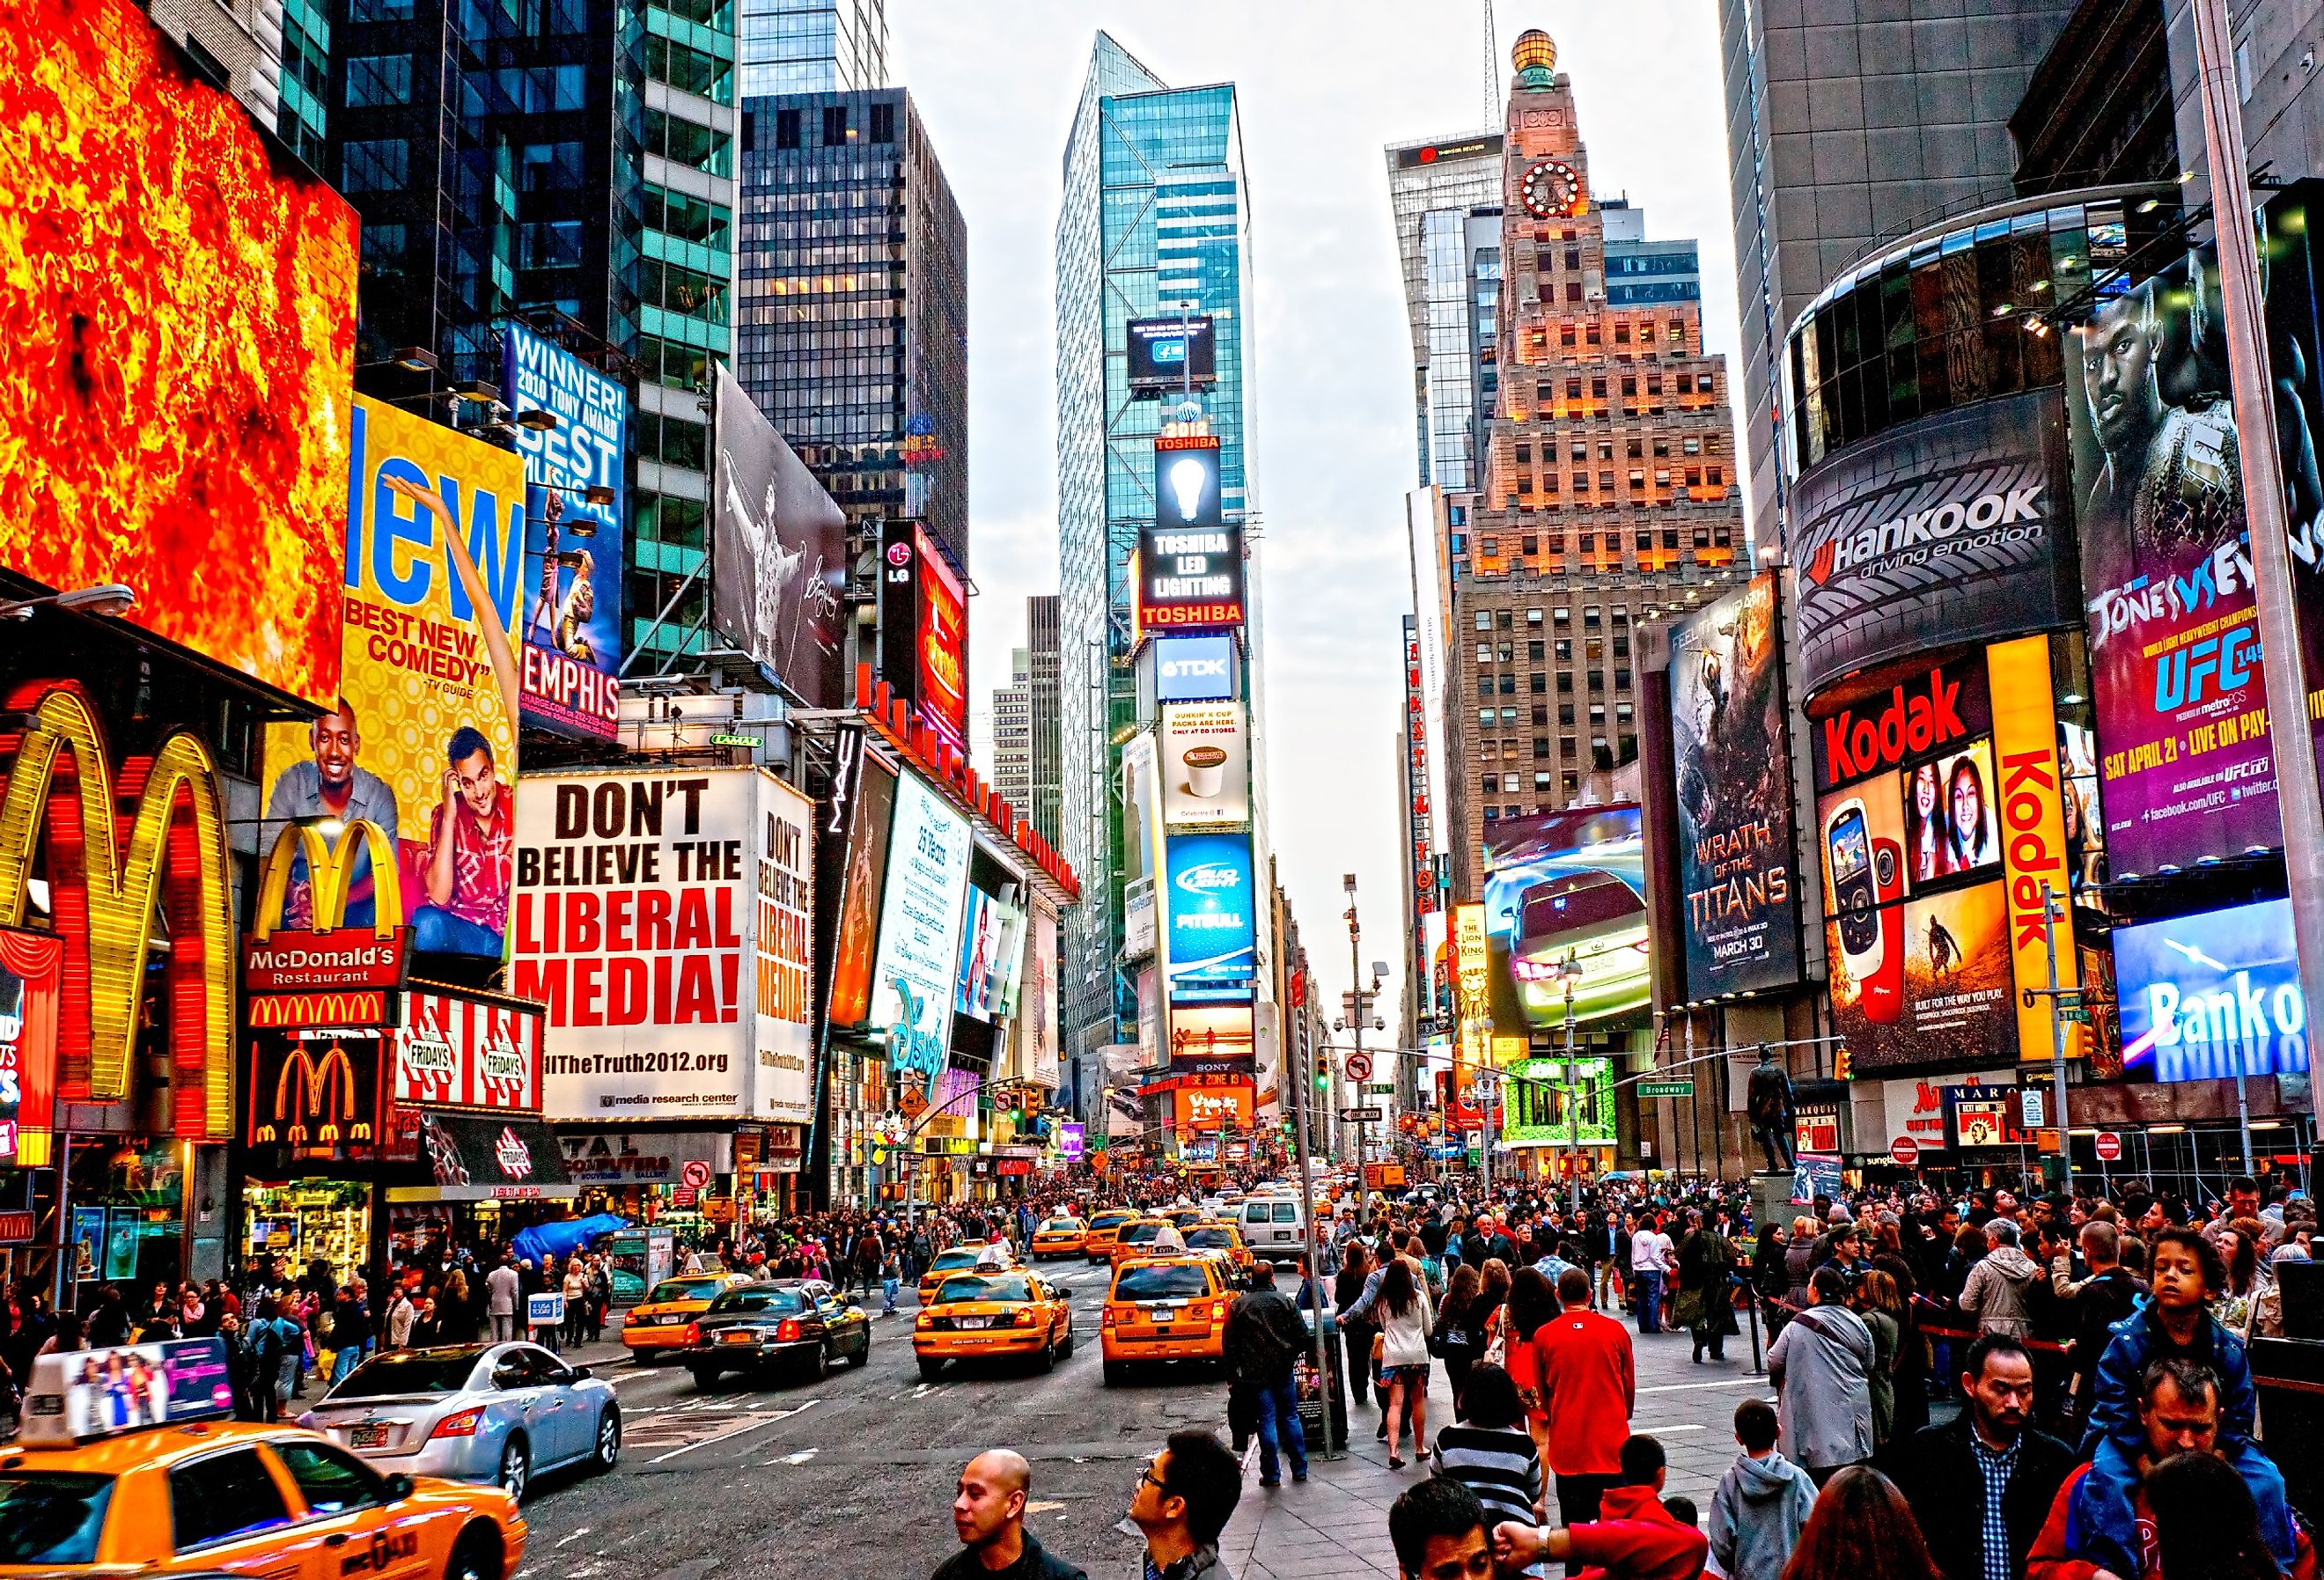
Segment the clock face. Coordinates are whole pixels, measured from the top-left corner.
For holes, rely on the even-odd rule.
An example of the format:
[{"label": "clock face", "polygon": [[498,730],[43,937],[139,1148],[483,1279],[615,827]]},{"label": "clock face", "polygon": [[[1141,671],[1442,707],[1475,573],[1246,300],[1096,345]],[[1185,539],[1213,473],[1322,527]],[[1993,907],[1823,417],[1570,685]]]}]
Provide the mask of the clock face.
[{"label": "clock face", "polygon": [[1582,200],[1582,183],[1574,170],[1562,162],[1551,159],[1533,165],[1525,174],[1520,195],[1526,210],[1535,217],[1544,218],[1579,213]]}]

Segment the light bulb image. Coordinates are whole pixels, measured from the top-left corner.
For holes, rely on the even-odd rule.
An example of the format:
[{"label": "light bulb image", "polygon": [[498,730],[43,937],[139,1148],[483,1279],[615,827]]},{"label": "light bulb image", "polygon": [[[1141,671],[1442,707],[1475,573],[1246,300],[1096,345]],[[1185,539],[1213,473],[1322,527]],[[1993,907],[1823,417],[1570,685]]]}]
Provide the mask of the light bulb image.
[{"label": "light bulb image", "polygon": [[1206,485],[1206,468],[1201,460],[1189,457],[1179,460],[1168,469],[1168,477],[1182,521],[1192,522],[1201,507]]}]

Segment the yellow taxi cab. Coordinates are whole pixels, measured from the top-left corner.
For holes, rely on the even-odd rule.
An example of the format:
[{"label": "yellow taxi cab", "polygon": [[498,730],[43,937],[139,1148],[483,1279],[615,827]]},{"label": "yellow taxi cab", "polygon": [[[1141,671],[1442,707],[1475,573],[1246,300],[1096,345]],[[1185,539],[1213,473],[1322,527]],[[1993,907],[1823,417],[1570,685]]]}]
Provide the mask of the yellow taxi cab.
[{"label": "yellow taxi cab", "polygon": [[1102,1208],[1089,1218],[1084,1237],[1084,1252],[1091,1262],[1106,1261],[1122,1226],[1137,1220],[1140,1215],[1135,1208]]},{"label": "yellow taxi cab", "polygon": [[1049,1257],[1079,1255],[1084,1252],[1087,1225],[1083,1220],[1070,1215],[1057,1215],[1042,1221],[1035,1228],[1032,1242],[1032,1255],[1037,1261]]},{"label": "yellow taxi cab", "polygon": [[666,1354],[676,1354],[699,1343],[698,1320],[716,1297],[748,1279],[744,1273],[720,1271],[674,1275],[653,1287],[644,1300],[626,1313],[621,1330],[621,1341],[639,1363],[651,1363]]},{"label": "yellow taxi cab", "polygon": [[1226,1222],[1204,1220],[1181,1229],[1189,1252],[1219,1252],[1225,1253],[1237,1280],[1248,1277],[1257,1259],[1245,1243],[1239,1228]]},{"label": "yellow taxi cab", "polygon": [[1168,1222],[1182,1231],[1201,1221],[1207,1215],[1199,1206],[1179,1206],[1163,1210],[1153,1215]]},{"label": "yellow taxi cab", "polygon": [[982,1263],[982,1270],[1012,1270],[1019,1265],[1013,1253],[1004,1243],[964,1243],[936,1252],[918,1285],[918,1298],[922,1307],[930,1305],[945,1279],[961,1272],[978,1270]]},{"label": "yellow taxi cab", "polygon": [[[1141,1217],[1121,1227],[1109,1253],[1109,1260],[1117,1269],[1127,1257],[1158,1254],[1155,1243],[1166,1228],[1176,1232],[1176,1226],[1161,1216]],[[1173,1246],[1168,1248],[1174,1254],[1178,1248]]]},{"label": "yellow taxi cab", "polygon": [[973,1270],[945,1277],[932,1302],[916,1317],[913,1344],[922,1379],[936,1379],[947,1360],[991,1355],[1033,1356],[1045,1372],[1054,1368],[1056,1359],[1071,1354],[1074,1340],[1069,1300],[1065,1292],[1038,1275],[1020,1269]]},{"label": "yellow taxi cab", "polygon": [[382,1474],[320,1434],[290,1426],[234,1422],[223,1340],[198,1339],[42,1356],[34,1363],[18,1442],[0,1446],[0,1575],[238,1573],[286,1577],[364,1575],[369,1580],[501,1580],[521,1563],[528,1529],[514,1500],[500,1487]]},{"label": "yellow taxi cab", "polygon": [[1222,1261],[1209,1252],[1130,1258],[1116,1266],[1100,1321],[1103,1382],[1110,1387],[1124,1381],[1131,1365],[1145,1362],[1173,1360],[1218,1361],[1222,1358],[1225,1319],[1232,1301]]}]

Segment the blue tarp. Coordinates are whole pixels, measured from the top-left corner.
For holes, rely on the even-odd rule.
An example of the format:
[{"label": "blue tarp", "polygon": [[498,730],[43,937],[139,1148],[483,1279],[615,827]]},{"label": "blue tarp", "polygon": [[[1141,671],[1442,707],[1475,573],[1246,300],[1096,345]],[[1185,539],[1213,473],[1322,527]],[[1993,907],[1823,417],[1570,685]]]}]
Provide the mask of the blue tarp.
[{"label": "blue tarp", "polygon": [[513,1238],[512,1244],[516,1256],[540,1266],[560,1261],[601,1234],[629,1226],[630,1220],[613,1214],[600,1214],[586,1217],[538,1224],[521,1231]]}]

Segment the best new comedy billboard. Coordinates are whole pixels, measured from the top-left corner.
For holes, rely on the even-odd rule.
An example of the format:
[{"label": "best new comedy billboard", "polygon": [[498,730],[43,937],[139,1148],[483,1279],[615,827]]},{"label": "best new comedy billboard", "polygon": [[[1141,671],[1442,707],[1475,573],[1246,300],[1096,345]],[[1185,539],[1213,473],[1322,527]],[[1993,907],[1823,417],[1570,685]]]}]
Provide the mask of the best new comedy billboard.
[{"label": "best new comedy billboard", "polygon": [[1762,572],[1748,584],[1671,629],[1671,670],[1687,993],[1691,999],[1794,984],[1801,971],[1786,708],[1781,660],[1782,636],[1777,576]]},{"label": "best new comedy billboard", "polygon": [[947,1057],[973,836],[968,821],[919,779],[907,772],[897,782],[869,1024],[888,1033],[890,1067],[899,1074],[916,1075],[932,1089]]},{"label": "best new comedy billboard", "polygon": [[356,219],[341,197],[262,140],[240,103],[201,80],[130,0],[34,0],[0,11],[0,182],[11,217],[0,230],[0,319],[8,323],[8,355],[0,366],[0,568],[58,593],[117,582],[135,594],[128,622],[260,685],[318,707],[337,697],[341,660],[338,591],[346,522],[347,413],[355,327]]},{"label": "best new comedy billboard", "polygon": [[2301,1073],[2310,1067],[2289,900],[2272,900],[2166,920],[2119,927],[2113,932],[2125,1071],[2169,1081]]},{"label": "best new comedy billboard", "polygon": [[[313,725],[274,725],[266,731],[263,775],[267,789],[260,849],[268,851],[285,822],[369,819],[394,843],[403,903],[416,951],[490,957],[503,956],[512,871],[521,671],[511,635],[521,603],[525,506],[524,467],[515,455],[361,395],[354,402],[346,514],[344,586],[337,589],[345,632],[338,708]],[[373,882],[367,861],[358,870],[358,883]]]},{"label": "best new comedy billboard", "polygon": [[812,803],[765,770],[742,767],[690,774],[582,774],[540,778],[528,784],[519,815],[512,981],[515,993],[547,1006],[544,1113],[553,1120],[721,1117],[806,1123],[811,1116]]},{"label": "best new comedy billboard", "polygon": [[[1489,824],[1485,838],[1485,919],[1489,938],[1489,988],[1496,1031],[1563,1025],[1569,964],[1573,969],[1572,1004],[1576,1023],[1643,1010],[1651,995],[1640,812],[1635,804],[1538,814]],[[1464,942],[1462,969],[1469,964]]]},{"label": "best new comedy billboard", "polygon": [[[503,328],[506,388],[514,411],[543,411],[558,420],[550,429],[517,424],[516,443],[527,481],[526,599],[521,655],[525,722],[582,739],[611,740],[618,719],[618,674],[622,657],[622,592],[628,399],[624,386],[520,323]],[[588,502],[591,489],[611,489],[613,496],[603,504]]]},{"label": "best new comedy billboard", "polygon": [[1987,400],[1896,427],[1851,447],[1803,474],[1794,493],[1803,690],[1812,697],[1848,673],[1919,652],[2052,627],[2068,622],[2073,609],[2070,567],[2061,563],[2059,531],[2067,520],[2064,426],[2054,391],[2042,390]]},{"label": "best new comedy billboard", "polygon": [[844,514],[724,366],[715,370],[715,433],[712,485],[713,551],[718,572],[712,581],[712,624],[810,707],[833,707],[841,700],[844,620],[841,600],[846,577]]}]

